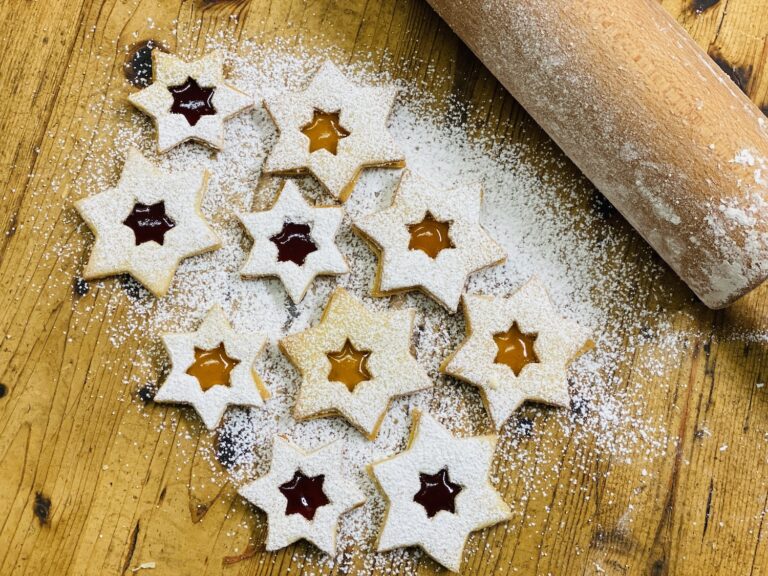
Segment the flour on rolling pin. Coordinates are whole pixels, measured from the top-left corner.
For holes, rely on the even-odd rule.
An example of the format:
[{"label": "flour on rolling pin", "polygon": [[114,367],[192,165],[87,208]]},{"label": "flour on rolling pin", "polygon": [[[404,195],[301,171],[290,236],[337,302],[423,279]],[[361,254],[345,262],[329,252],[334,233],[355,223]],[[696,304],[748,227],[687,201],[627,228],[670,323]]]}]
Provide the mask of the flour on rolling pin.
[{"label": "flour on rolling pin", "polygon": [[498,0],[490,3],[467,0],[428,0],[439,13],[570,158],[709,307],[722,308],[761,283],[768,274],[768,130],[762,113],[730,80],[655,1],[584,0],[566,3],[556,0]]}]

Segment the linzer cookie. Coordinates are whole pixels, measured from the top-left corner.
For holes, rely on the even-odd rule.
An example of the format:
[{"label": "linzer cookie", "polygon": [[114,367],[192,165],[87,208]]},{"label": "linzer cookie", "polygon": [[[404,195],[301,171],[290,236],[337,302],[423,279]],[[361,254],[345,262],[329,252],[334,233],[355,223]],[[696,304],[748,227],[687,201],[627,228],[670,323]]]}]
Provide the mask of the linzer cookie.
[{"label": "linzer cookie", "polygon": [[369,469],[386,497],[387,507],[377,546],[380,552],[402,547],[419,546],[438,562],[452,571],[459,570],[466,540],[470,533],[507,520],[512,516],[509,507],[490,483],[489,473],[497,440],[497,436],[481,436],[456,439],[429,414],[414,410],[411,432],[408,448],[399,454],[372,464]]},{"label": "linzer cookie", "polygon": [[219,248],[219,240],[204,219],[200,211],[201,199],[207,188],[208,171],[187,170],[170,174],[161,172],[136,150],[130,149],[117,187],[75,202],[76,208],[95,235],[95,243],[82,277],[87,280],[125,273],[130,274],[156,296],[165,296],[181,259]]},{"label": "linzer cookie", "polygon": [[365,496],[355,482],[345,477],[343,473],[342,442],[335,441],[311,452],[306,452],[279,435],[274,439],[272,460],[269,472],[264,476],[242,487],[238,491],[243,497],[266,512],[268,520],[266,547],[268,551],[280,549],[302,539],[308,540],[328,554],[334,554],[336,549],[336,534],[340,516],[364,502]]},{"label": "linzer cookie", "polygon": [[507,257],[503,248],[490,237],[480,224],[482,189],[479,184],[466,185],[450,190],[443,190],[406,171],[391,206],[355,222],[356,229],[380,256],[373,293],[380,296],[411,289],[421,289],[451,311],[455,313],[469,275],[485,267],[500,263]]},{"label": "linzer cookie", "polygon": [[261,406],[269,394],[254,369],[254,361],[266,343],[266,337],[258,333],[234,332],[221,307],[217,305],[210,309],[197,331],[189,333],[163,334],[162,339],[171,361],[172,370],[154,398],[155,402],[189,404],[195,409],[209,430],[216,428],[228,406]]},{"label": "linzer cookie", "polygon": [[254,241],[249,257],[241,270],[241,275],[248,277],[275,276],[279,277],[294,303],[302,300],[307,290],[317,275],[336,275],[348,272],[347,264],[337,247],[334,240],[343,216],[343,209],[336,207],[313,207],[305,201],[295,183],[286,182],[270,210],[239,215],[240,220]]},{"label": "linzer cookie", "polygon": [[294,412],[296,419],[303,419],[340,414],[371,439],[376,436],[389,404],[393,398],[431,387],[432,383],[425,371],[417,362],[411,351],[411,340],[415,311],[411,309],[371,312],[344,289],[339,288],[334,291],[318,324],[300,333],[288,336],[280,341],[280,347],[301,373],[302,381]]},{"label": "linzer cookie", "polygon": [[360,171],[367,167],[400,167],[404,165],[404,159],[389,132],[387,122],[396,93],[394,87],[358,86],[352,83],[330,62],[325,62],[305,91],[285,95],[266,101],[265,106],[279,131],[278,140],[266,162],[265,172],[288,175],[310,172],[322,183],[333,196],[343,202],[351,193]]},{"label": "linzer cookie", "polygon": [[254,104],[252,98],[224,82],[223,58],[220,52],[213,52],[198,60],[191,62],[185,62],[160,50],[153,50],[153,84],[129,97],[129,101],[152,118],[156,124],[158,151],[162,153],[187,140],[197,140],[218,149],[222,148],[224,143],[224,121]]},{"label": "linzer cookie", "polygon": [[570,401],[567,378],[567,366],[576,356],[594,346],[587,332],[573,321],[562,318],[557,312],[542,282],[534,277],[509,298],[468,295],[463,300],[467,326],[467,338],[453,354],[443,362],[441,370],[446,373],[478,387],[495,427],[499,429],[510,416],[524,401],[529,400],[566,407]]}]

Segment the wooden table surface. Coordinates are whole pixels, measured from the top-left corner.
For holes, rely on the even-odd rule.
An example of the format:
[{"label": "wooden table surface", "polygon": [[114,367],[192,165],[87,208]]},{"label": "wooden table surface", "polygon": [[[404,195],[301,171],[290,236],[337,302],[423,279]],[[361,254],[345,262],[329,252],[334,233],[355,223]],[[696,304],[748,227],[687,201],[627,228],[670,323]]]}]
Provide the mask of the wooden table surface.
[{"label": "wooden table surface", "polygon": [[[58,256],[51,247],[83,235],[73,214],[69,186],[79,174],[85,152],[105,144],[93,136],[109,130],[99,112],[106,94],[115,99],[131,91],[124,77],[125,48],[152,37],[170,46],[202,50],[206,35],[222,30],[236,37],[284,38],[289,45],[298,36],[320,36],[319,44],[336,47],[352,63],[372,58],[396,76],[422,82],[441,99],[451,96],[474,105],[472,113],[507,142],[545,143],[546,137],[422,0],[5,0],[0,3],[0,136],[0,475],[0,574],[124,574],[150,560],[157,564],[152,574],[321,574],[329,570],[312,566],[318,554],[302,543],[275,555],[263,552],[264,520],[231,491],[205,483],[205,467],[195,455],[209,440],[189,418],[169,419],[169,408],[150,404],[143,415],[133,408],[121,374],[103,369],[106,357],[128,367],[135,342],[115,350],[103,328],[131,306],[118,281],[78,298],[72,286],[88,252]],[[591,474],[575,475],[568,464],[528,502],[528,517],[475,535],[476,552],[463,561],[466,574],[768,574],[768,386],[768,348],[761,342],[747,343],[727,336],[738,328],[768,329],[768,288],[760,289],[727,310],[714,313],[693,302],[690,293],[670,272],[663,276],[688,328],[699,333],[680,354],[678,367],[657,380],[640,383],[648,410],[669,432],[667,456],[640,487],[636,481],[640,459],[596,459],[586,464]],[[764,0],[664,0],[663,4],[757,104],[768,108],[768,2]],[[626,258],[650,258],[637,236],[627,233]],[[506,499],[513,501],[522,490],[514,477],[502,483]],[[419,575],[441,571],[436,564],[422,559],[416,569]],[[580,486],[567,498],[554,498],[565,484]],[[625,386],[637,377],[628,365],[620,370]],[[229,564],[223,560],[245,550],[251,557]],[[536,426],[552,426],[545,414],[537,416]],[[612,226],[627,226],[614,213]],[[584,195],[596,193],[584,183]]]}]

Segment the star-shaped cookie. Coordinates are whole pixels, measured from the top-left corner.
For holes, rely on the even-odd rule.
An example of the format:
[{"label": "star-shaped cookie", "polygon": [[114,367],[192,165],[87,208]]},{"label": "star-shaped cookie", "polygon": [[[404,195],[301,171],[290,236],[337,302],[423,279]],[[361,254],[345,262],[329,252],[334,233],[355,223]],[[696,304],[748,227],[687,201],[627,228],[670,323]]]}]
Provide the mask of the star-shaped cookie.
[{"label": "star-shaped cookie", "polygon": [[509,298],[467,295],[463,299],[468,336],[456,351],[444,361],[441,370],[446,373],[478,387],[495,427],[499,428],[526,399],[566,407],[570,401],[567,377],[568,364],[577,356],[594,346],[587,331],[574,322],[559,315],[539,278],[534,277]]},{"label": "star-shaped cookie", "polygon": [[492,239],[480,224],[482,188],[478,183],[449,190],[440,189],[410,172],[405,172],[391,206],[355,221],[355,229],[379,255],[379,264],[374,286],[374,295],[386,295],[415,288],[421,289],[451,311],[456,311],[469,274],[489,266],[503,262],[506,257],[504,249]]},{"label": "star-shaped cookie", "polygon": [[303,92],[286,94],[266,101],[265,106],[279,131],[278,140],[265,165],[265,172],[289,175],[310,172],[322,183],[333,196],[343,202],[351,193],[360,171],[367,167],[403,167],[404,159],[387,128],[387,121],[397,91],[392,87],[358,86],[352,83],[330,62],[326,62]]},{"label": "star-shaped cookie", "polygon": [[268,519],[268,531],[266,545],[268,551],[280,549],[302,539],[308,540],[328,554],[334,554],[336,549],[336,534],[340,516],[364,502],[366,498],[356,483],[344,477],[342,443],[338,440],[310,452],[304,451],[285,438],[278,436],[274,440],[272,460],[269,472],[264,476],[242,487],[238,491],[243,497],[266,512]]},{"label": "star-shaped cookie", "polygon": [[153,84],[129,96],[129,102],[153,118],[157,132],[158,150],[161,154],[187,140],[195,140],[206,143],[217,149],[222,149],[224,141],[224,121],[253,106],[253,99],[224,82],[222,53],[215,51],[194,62],[185,62],[160,50],[153,50]]},{"label": "star-shaped cookie", "polygon": [[254,369],[254,361],[266,343],[266,337],[258,333],[243,333],[234,331],[221,308],[217,304],[210,309],[202,323],[195,332],[163,334],[162,339],[171,361],[172,370],[154,398],[155,402],[189,404],[195,409],[209,430],[216,428],[228,406],[261,406],[270,395]]},{"label": "star-shaped cookie", "polygon": [[300,333],[288,336],[280,341],[280,347],[301,373],[302,381],[294,412],[296,419],[303,419],[341,414],[371,439],[376,436],[389,404],[393,398],[431,387],[432,383],[426,372],[417,362],[411,352],[411,340],[415,311],[411,309],[376,312],[370,311],[344,289],[338,287],[333,293],[318,324]]},{"label": "star-shaped cookie", "polygon": [[176,270],[182,259],[216,249],[219,245],[219,240],[204,219],[200,211],[201,199],[206,190],[209,176],[207,171],[186,170],[169,174],[160,171],[136,150],[130,149],[120,179],[116,187],[76,202],[75,206],[96,237],[90,258],[83,274],[84,279],[95,279],[127,272],[159,298],[167,293]]},{"label": "star-shaped cookie", "polygon": [[459,570],[466,540],[470,533],[510,519],[510,509],[489,481],[489,474],[497,439],[495,435],[460,438],[455,438],[429,414],[414,410],[409,446],[404,452],[372,464],[369,470],[386,497],[387,509],[377,545],[379,552],[401,547],[419,546],[438,562],[452,571]]},{"label": "star-shaped cookie", "polygon": [[249,257],[240,272],[245,277],[278,276],[294,303],[302,300],[308,288],[317,275],[336,275],[348,272],[347,264],[337,247],[334,240],[343,216],[343,209],[338,207],[315,207],[307,204],[295,182],[286,182],[270,210],[239,215],[240,220],[254,241]]}]

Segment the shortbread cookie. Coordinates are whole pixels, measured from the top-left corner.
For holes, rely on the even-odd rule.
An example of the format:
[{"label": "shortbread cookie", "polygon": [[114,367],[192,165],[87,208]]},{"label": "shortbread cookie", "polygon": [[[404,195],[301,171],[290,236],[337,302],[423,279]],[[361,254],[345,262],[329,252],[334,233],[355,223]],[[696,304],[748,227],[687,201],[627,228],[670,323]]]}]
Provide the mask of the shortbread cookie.
[{"label": "shortbread cookie", "polygon": [[404,165],[404,158],[387,129],[387,121],[397,91],[392,87],[355,86],[330,62],[326,62],[303,92],[281,95],[264,103],[279,132],[278,140],[265,165],[265,172],[287,175],[311,172],[334,197],[344,202],[351,193],[360,171],[367,167],[400,167]]},{"label": "shortbread cookie", "polygon": [[154,398],[155,402],[189,404],[195,409],[209,430],[216,428],[228,406],[261,406],[269,394],[254,368],[254,361],[268,340],[263,334],[234,332],[221,307],[216,305],[210,309],[196,332],[163,334],[162,340],[169,355],[172,366],[172,370]]},{"label": "shortbread cookie", "polygon": [[418,545],[440,564],[455,572],[459,570],[466,540],[470,533],[507,520],[512,516],[509,507],[490,483],[489,474],[497,439],[496,435],[455,438],[429,414],[414,410],[411,432],[408,448],[399,454],[372,464],[369,470],[386,497],[387,508],[377,547],[379,551]]},{"label": "shortbread cookie", "polygon": [[506,257],[504,249],[490,237],[480,224],[482,188],[478,183],[447,190],[440,189],[407,171],[403,176],[391,207],[355,221],[355,228],[379,255],[379,264],[374,287],[374,294],[379,296],[416,288],[421,289],[451,311],[456,311],[469,274],[489,266],[503,262]]},{"label": "shortbread cookie", "polygon": [[336,549],[336,534],[340,516],[364,502],[366,498],[355,482],[345,477],[342,471],[343,467],[342,443],[338,440],[311,452],[306,452],[279,435],[274,439],[272,461],[268,474],[242,487],[238,491],[243,497],[266,512],[268,519],[268,529],[266,547],[268,551],[280,549],[302,539],[309,541],[328,554],[334,554]]},{"label": "shortbread cookie", "polygon": [[343,216],[343,209],[338,207],[315,207],[307,204],[295,183],[286,182],[270,210],[239,215],[240,220],[254,241],[250,254],[240,273],[245,277],[278,276],[294,303],[302,300],[308,288],[317,275],[336,275],[348,272],[347,264],[337,247],[334,240]]},{"label": "shortbread cookie", "polygon": [[431,387],[432,383],[424,369],[418,364],[411,351],[411,340],[415,311],[411,309],[376,312],[370,311],[344,289],[338,288],[333,292],[319,323],[303,332],[285,337],[280,343],[280,347],[303,376],[293,415],[298,419],[303,419],[341,414],[371,439],[375,437],[390,402],[393,398]]},{"label": "shortbread cookie", "polygon": [[170,174],[161,172],[136,150],[130,149],[117,187],[76,202],[75,206],[96,237],[90,258],[83,274],[84,279],[95,279],[127,272],[159,298],[167,293],[176,270],[182,259],[216,249],[219,245],[219,240],[204,219],[200,211],[201,199],[206,190],[209,176],[207,171],[187,170]]},{"label": "shortbread cookie", "polygon": [[128,101],[153,118],[156,125],[158,149],[161,154],[187,140],[195,140],[206,143],[217,149],[222,149],[224,141],[224,121],[240,112],[252,107],[254,99],[224,82],[222,53],[215,51],[196,61],[185,62],[160,50],[153,50],[153,84],[129,96]]},{"label": "shortbread cookie", "polygon": [[495,427],[499,429],[510,416],[524,401],[529,400],[567,407],[570,401],[567,377],[568,364],[577,356],[594,346],[587,331],[572,321],[563,318],[559,315],[549,297],[543,284],[537,277],[533,277],[510,298],[466,295],[463,300],[467,326],[467,338],[453,354],[442,363],[441,371],[478,387]]}]

